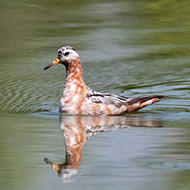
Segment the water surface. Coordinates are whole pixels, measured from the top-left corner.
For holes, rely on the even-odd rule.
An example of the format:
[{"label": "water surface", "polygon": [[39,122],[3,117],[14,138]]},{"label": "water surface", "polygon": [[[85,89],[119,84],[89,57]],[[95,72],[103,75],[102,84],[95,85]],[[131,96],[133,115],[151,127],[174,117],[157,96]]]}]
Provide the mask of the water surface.
[{"label": "water surface", "polygon": [[[0,141],[1,147],[0,182],[3,189],[64,189],[117,189],[165,189],[190,189],[190,150],[189,140],[190,136],[190,61],[189,13],[190,9],[189,0],[179,1],[168,0],[150,1],[105,1],[56,1],[9,1],[1,2],[0,35],[1,42],[0,47],[0,115],[1,123],[0,130],[1,136]],[[112,120],[111,126],[102,119],[98,126],[86,119],[72,117],[62,118],[61,123],[57,111],[65,77],[64,66],[58,65],[46,71],[42,71],[45,66],[55,59],[57,49],[67,45],[74,46],[78,52],[82,61],[84,80],[88,86],[98,91],[118,94],[133,97],[158,94],[167,95],[168,99],[148,107],[137,113],[130,114],[125,117],[108,117],[106,121]],[[80,162],[75,169],[76,173],[66,179],[51,167],[65,164],[65,154],[67,150],[64,139],[63,127],[68,121],[71,128],[81,128],[77,120],[82,120],[85,135],[87,128],[91,133],[82,144]],[[48,159],[50,166],[44,161],[44,157]]]}]

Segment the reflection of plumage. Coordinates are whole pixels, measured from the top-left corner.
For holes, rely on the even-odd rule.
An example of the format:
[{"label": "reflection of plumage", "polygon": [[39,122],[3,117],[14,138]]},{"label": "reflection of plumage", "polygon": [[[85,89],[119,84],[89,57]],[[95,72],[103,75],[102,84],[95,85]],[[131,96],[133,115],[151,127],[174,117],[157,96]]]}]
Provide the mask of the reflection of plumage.
[{"label": "reflection of plumage", "polygon": [[129,117],[117,116],[101,116],[103,117],[96,116],[90,117],[92,116],[69,115],[60,115],[60,127],[62,131],[64,139],[66,151],[65,159],[64,163],[58,164],[51,161],[47,158],[43,158],[45,162],[53,167],[53,169],[57,171],[57,175],[62,178],[64,182],[69,182],[72,178],[77,172],[80,166],[82,157],[82,150],[83,146],[90,137],[103,132],[107,132],[115,130],[122,129],[129,127],[162,127],[161,123],[150,119],[138,116]]},{"label": "reflection of plumage", "polygon": [[45,70],[54,65],[60,63],[65,65],[66,69],[66,79],[65,86],[63,90],[63,95],[60,102],[60,112],[71,114],[92,115],[118,115],[125,112],[130,112],[138,110],[144,107],[164,99],[167,97],[161,95],[157,96],[151,96],[139,98],[129,98],[122,96],[115,95],[106,93],[100,93],[93,90],[86,86],[83,80],[82,73],[81,62],[78,54],[75,49],[69,46],[59,48],[57,57],[55,61],[48,65],[44,68]]}]

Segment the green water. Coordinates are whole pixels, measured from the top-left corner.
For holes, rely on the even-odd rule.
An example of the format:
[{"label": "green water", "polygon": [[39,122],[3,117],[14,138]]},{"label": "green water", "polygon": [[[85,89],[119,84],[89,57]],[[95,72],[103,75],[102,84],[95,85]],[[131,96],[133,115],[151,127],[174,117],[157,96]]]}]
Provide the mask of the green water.
[{"label": "green water", "polygon": [[[104,189],[165,189],[186,190],[190,189],[190,88],[190,16],[190,0],[178,1],[174,0],[114,1],[109,0],[97,1],[93,0],[75,1],[33,1],[1,1],[0,34],[0,121],[0,145],[0,184],[3,189]],[[81,119],[88,139],[83,145],[80,166],[70,179],[58,174],[56,170],[52,170],[52,166],[44,162],[44,157],[56,164],[62,165],[65,161],[65,154],[67,150],[64,143],[66,122],[75,129],[81,128],[78,122],[72,123],[77,119],[73,117],[62,117],[60,121],[57,111],[65,77],[65,69],[60,64],[46,71],[42,69],[56,58],[56,49],[69,44],[77,49],[82,62],[84,79],[88,86],[98,91],[136,97],[139,96],[160,94],[168,96],[168,99],[148,107],[137,113],[130,114],[126,117],[100,119],[99,128],[85,118]],[[106,124],[105,120],[112,123]],[[64,173],[67,170],[60,170]]]}]

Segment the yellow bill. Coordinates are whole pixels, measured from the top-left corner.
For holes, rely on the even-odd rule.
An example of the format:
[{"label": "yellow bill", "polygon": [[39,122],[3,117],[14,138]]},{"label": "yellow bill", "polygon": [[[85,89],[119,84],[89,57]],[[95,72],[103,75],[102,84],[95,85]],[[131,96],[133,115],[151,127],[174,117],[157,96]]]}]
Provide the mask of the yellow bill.
[{"label": "yellow bill", "polygon": [[53,62],[47,65],[44,69],[45,70],[51,67],[52,66],[53,66],[59,63],[60,61],[57,57]]}]

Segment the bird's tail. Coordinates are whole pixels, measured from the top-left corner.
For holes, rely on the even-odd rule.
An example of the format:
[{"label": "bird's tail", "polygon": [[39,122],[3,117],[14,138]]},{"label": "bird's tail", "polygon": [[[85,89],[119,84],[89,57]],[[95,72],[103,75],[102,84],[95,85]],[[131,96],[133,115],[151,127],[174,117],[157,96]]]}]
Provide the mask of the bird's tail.
[{"label": "bird's tail", "polygon": [[138,110],[143,108],[147,106],[155,103],[156,102],[166,99],[168,97],[161,95],[153,95],[155,96],[142,97],[134,98],[130,99],[127,103],[127,112],[137,111]]}]

